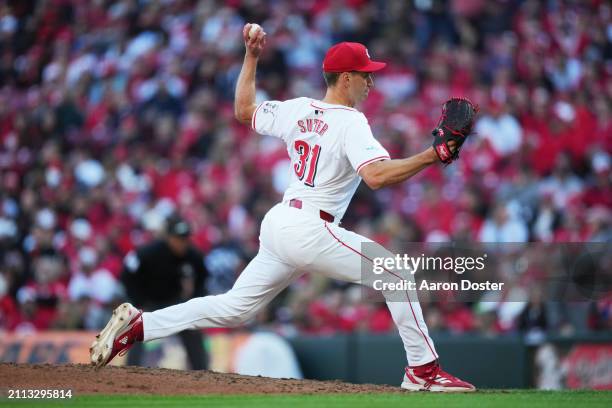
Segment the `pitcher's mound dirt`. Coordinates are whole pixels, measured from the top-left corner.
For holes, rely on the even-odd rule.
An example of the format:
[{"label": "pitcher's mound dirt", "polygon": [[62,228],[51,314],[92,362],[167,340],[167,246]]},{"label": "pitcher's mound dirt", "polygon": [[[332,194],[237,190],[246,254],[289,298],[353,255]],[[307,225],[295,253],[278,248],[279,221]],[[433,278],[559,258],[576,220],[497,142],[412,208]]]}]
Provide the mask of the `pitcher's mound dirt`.
[{"label": "pitcher's mound dirt", "polygon": [[106,367],[97,371],[88,365],[34,365],[7,363],[0,363],[0,387],[5,389],[72,389],[74,395],[93,394],[144,394],[167,395],[230,394],[270,394],[359,393],[389,393],[402,392],[399,387],[384,386],[365,384],[351,384],[338,381],[325,381],[280,379],[246,376],[205,371],[188,371],[131,367]]}]

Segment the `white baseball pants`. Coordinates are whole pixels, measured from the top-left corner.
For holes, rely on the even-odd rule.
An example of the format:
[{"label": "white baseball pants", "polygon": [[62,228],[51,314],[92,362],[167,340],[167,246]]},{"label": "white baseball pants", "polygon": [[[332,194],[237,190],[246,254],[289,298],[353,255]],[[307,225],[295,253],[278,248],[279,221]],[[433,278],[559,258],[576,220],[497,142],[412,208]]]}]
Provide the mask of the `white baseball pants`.
[{"label": "white baseball pants", "polygon": [[[280,203],[273,207],[265,216],[261,226],[259,252],[240,275],[231,290],[224,294],[195,298],[183,303],[148,313],[143,313],[144,341],[166,337],[185,330],[215,327],[233,327],[242,325],[253,317],[279,293],[304,272],[320,273],[335,279],[356,283],[361,283],[361,264],[364,257],[360,251],[362,242],[373,242],[360,235],[320,219],[316,211],[307,208],[299,209]],[[397,326],[405,348],[409,365],[416,366],[428,363],[438,358],[424,321],[418,299],[413,295],[404,302],[386,302]]]}]

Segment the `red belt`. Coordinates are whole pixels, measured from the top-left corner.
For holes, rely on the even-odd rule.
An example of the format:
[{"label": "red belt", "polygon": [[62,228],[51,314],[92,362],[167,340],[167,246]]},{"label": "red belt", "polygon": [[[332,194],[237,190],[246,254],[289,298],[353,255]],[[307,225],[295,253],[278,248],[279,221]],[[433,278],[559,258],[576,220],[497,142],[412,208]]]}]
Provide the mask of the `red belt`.
[{"label": "red belt", "polygon": [[[328,222],[333,223],[335,219],[333,215],[325,211],[321,210],[319,210],[319,215],[321,219]],[[298,199],[291,199],[289,202],[289,206],[292,207],[299,209],[302,209],[302,201]]]}]

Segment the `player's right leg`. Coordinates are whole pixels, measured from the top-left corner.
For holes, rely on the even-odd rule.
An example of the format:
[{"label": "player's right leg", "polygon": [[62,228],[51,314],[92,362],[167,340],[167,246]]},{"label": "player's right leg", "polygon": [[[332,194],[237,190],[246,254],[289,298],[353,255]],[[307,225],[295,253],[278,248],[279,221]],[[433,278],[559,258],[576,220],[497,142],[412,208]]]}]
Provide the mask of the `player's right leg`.
[{"label": "player's right leg", "polygon": [[183,303],[148,313],[143,313],[128,303],[123,304],[116,309],[107,325],[97,337],[90,349],[91,363],[98,368],[107,364],[118,354],[126,352],[134,342],[151,340],[169,336],[184,330],[217,327],[236,327],[249,320],[300,274],[294,267],[283,261],[262,245],[258,253],[241,274],[231,290],[224,294],[220,295],[195,298]]},{"label": "player's right leg", "polygon": [[225,294],[195,298],[184,303],[172,306],[149,313],[143,313],[143,323],[144,327],[143,340],[147,341],[169,336],[184,330],[217,327],[236,327],[242,325],[253,317],[279,293],[291,283],[299,273],[290,265],[283,262],[262,246],[256,256],[239,276],[232,289]]},{"label": "player's right leg", "polygon": [[115,356],[119,354],[123,355],[136,341],[142,341],[143,337],[142,311],[138,310],[128,303],[124,303],[115,309],[110,320],[100,333],[96,337],[90,348],[90,356],[91,364],[98,368],[102,367],[112,360]]}]

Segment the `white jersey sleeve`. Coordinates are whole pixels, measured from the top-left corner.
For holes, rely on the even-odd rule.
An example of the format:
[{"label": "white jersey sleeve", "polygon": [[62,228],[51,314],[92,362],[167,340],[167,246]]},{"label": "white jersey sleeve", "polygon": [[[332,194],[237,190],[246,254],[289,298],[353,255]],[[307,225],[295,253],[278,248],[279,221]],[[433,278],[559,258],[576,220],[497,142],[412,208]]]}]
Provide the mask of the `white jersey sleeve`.
[{"label": "white jersey sleeve", "polygon": [[285,101],[265,101],[259,104],[253,114],[251,126],[253,130],[260,134],[272,136],[280,138],[286,141],[288,134],[292,127],[291,119],[295,116],[294,111],[299,108],[300,100],[306,98],[299,98]]},{"label": "white jersey sleeve", "polygon": [[364,115],[360,113],[359,119],[353,122],[347,128],[344,141],[345,145],[345,151],[353,169],[358,173],[366,165],[376,161],[390,159],[390,155],[387,151],[373,135],[370,127]]}]

